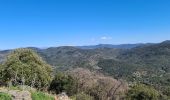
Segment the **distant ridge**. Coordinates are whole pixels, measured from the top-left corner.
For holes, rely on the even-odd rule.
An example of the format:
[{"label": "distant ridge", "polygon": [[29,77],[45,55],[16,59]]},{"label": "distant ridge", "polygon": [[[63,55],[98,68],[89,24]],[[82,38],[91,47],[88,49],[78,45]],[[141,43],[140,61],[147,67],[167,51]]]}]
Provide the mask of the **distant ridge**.
[{"label": "distant ridge", "polygon": [[150,45],[153,43],[145,43],[147,44],[143,43],[140,43],[136,44],[122,44],[118,45],[106,44],[93,45],[89,46],[75,46],[81,49],[91,49],[104,48],[109,48],[122,49],[129,49],[134,48],[139,46]]},{"label": "distant ridge", "polygon": [[163,41],[162,44],[170,44],[170,40],[165,40],[167,41]]}]

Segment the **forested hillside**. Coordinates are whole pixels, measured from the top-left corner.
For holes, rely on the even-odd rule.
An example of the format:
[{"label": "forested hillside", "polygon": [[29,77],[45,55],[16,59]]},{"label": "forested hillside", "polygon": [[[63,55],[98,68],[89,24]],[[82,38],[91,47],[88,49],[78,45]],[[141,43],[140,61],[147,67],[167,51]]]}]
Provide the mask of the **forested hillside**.
[{"label": "forested hillside", "polygon": [[[74,81],[71,85],[76,87],[76,83],[83,86],[78,86],[80,90],[76,90],[72,87],[62,88],[61,90],[53,84],[54,87],[57,88],[57,92],[53,87],[51,90],[57,93],[59,93],[63,90],[67,91],[69,96],[83,95],[92,97],[88,97],[97,100],[103,100],[98,93],[100,90],[94,91],[92,90],[99,89],[98,87],[104,87],[101,85],[110,84],[109,90],[111,91],[102,92],[103,98],[124,98],[127,96],[116,96],[110,97],[108,93],[113,93],[112,86],[121,82],[128,85],[123,87],[124,91],[131,91],[127,88],[132,88],[132,94],[134,91],[139,92],[143,91],[147,93],[144,88],[151,88],[151,90],[156,91],[152,94],[159,98],[164,98],[166,100],[170,95],[170,41],[163,41],[165,42],[154,44],[148,44],[136,46],[132,48],[116,48],[108,47],[88,48],[73,47],[69,46],[57,47],[53,47],[45,49],[33,48],[28,48],[33,50],[39,54],[42,58],[44,60],[53,68],[53,75],[59,72],[63,72],[69,76],[55,75],[59,78],[55,78],[54,82],[60,78],[68,79],[68,77],[72,77],[74,80],[68,80],[69,84],[72,81]],[[10,49],[5,51],[0,51],[0,63],[7,65],[5,62],[10,60],[6,59],[7,55],[12,51]],[[81,79],[87,79],[87,83],[82,83]],[[133,98],[131,94],[127,94],[128,98]],[[84,84],[92,87],[83,87]],[[144,90],[138,91],[137,87]],[[70,94],[70,88],[74,94]],[[77,94],[82,91],[85,94]],[[114,80],[115,84],[111,84],[110,83]],[[105,83],[105,78],[109,82]],[[100,86],[95,86],[92,84],[97,84]],[[84,91],[84,88],[89,89]],[[101,88],[101,91],[106,91]],[[123,93],[126,95],[126,92],[120,92]],[[84,68],[82,70],[78,68]],[[66,86],[70,86],[67,83]],[[136,85],[137,84],[143,84],[141,85]],[[157,100],[155,99],[149,99],[152,100]],[[76,78],[76,82],[74,84],[75,80]],[[15,56],[10,59],[14,58]],[[132,100],[134,99],[129,99]],[[144,100],[146,99],[141,99]]]}]

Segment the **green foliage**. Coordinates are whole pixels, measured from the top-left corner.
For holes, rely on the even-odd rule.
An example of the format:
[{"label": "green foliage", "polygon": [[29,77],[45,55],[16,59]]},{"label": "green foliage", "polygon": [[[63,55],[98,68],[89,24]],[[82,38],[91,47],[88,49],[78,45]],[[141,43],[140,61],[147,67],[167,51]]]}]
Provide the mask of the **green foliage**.
[{"label": "green foliage", "polygon": [[159,100],[160,95],[158,91],[157,91],[153,88],[151,86],[147,86],[142,84],[139,84],[134,86],[128,91],[127,96],[127,100]]},{"label": "green foliage", "polygon": [[[50,64],[54,66],[59,70],[64,71],[77,67],[85,68],[89,68],[93,69],[94,68],[92,64],[94,60],[94,61],[99,59],[100,58],[108,58],[106,57],[112,58],[116,58],[114,57],[118,54],[119,50],[117,49],[104,48],[98,49],[81,49],[74,47],[68,46],[64,46],[62,47],[50,48],[43,50],[38,50],[40,55]],[[92,59],[94,59],[93,60],[89,60]]]},{"label": "green foliage", "polygon": [[164,95],[170,96],[170,87],[166,87],[164,91],[163,92]]},{"label": "green foliage", "polygon": [[94,98],[93,97],[82,92],[83,93],[79,93],[73,96],[72,97],[73,100],[94,100]]},{"label": "green foliage", "polygon": [[69,95],[71,95],[75,94],[76,90],[76,81],[69,75],[64,74],[60,73],[57,73],[52,81],[50,85],[49,90],[55,92],[57,94],[64,92],[65,92]]},{"label": "green foliage", "polygon": [[119,61],[112,59],[100,59],[98,63],[98,65],[101,69],[102,67],[103,72],[108,73],[116,78],[126,78],[132,74],[133,71],[134,73],[139,66],[135,65],[137,64],[132,64],[127,62]]},{"label": "green foliage", "polygon": [[23,90],[19,87],[15,86],[11,86],[7,89],[14,90],[18,90],[22,91]]},{"label": "green foliage", "polygon": [[18,85],[22,83],[26,84],[25,85],[37,87],[38,88],[47,87],[51,79],[51,67],[47,63],[42,60],[42,58],[37,55],[33,50],[27,49],[16,49],[8,55],[7,59],[3,66],[1,73],[2,76],[4,81],[7,82],[11,81],[13,84],[14,85]]},{"label": "green foliage", "polygon": [[3,73],[3,67],[1,63],[0,65],[0,86],[3,85],[4,81],[3,83],[3,76],[2,71]]},{"label": "green foliage", "polygon": [[48,94],[42,93],[44,92],[34,92],[30,93],[32,94],[32,100],[54,100],[54,97]]},{"label": "green foliage", "polygon": [[6,93],[0,93],[0,100],[12,100],[12,97]]}]

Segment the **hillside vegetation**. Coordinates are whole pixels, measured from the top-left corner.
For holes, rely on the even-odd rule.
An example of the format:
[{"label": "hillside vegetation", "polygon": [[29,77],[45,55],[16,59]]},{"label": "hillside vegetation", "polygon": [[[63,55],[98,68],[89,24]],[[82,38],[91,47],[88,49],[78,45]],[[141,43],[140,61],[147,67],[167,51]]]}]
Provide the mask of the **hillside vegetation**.
[{"label": "hillside vegetation", "polygon": [[0,64],[1,85],[9,85],[16,86],[24,84],[42,91],[46,91],[50,92],[54,94],[59,94],[65,91],[67,95],[77,100],[84,96],[88,98],[92,98],[95,100],[132,100],[167,100],[170,96],[170,44],[169,40],[164,42],[156,44],[144,44],[140,45],[130,48],[111,48],[99,47],[94,49],[92,48],[68,47],[56,47],[44,49],[35,48],[19,49],[13,51],[9,50],[4,51],[0,51],[0,58],[1,66]]}]

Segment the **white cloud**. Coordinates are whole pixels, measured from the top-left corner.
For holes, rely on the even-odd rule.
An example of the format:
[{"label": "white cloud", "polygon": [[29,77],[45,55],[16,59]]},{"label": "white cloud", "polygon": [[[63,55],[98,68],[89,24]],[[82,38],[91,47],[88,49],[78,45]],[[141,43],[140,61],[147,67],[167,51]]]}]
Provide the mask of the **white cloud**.
[{"label": "white cloud", "polygon": [[111,37],[104,36],[99,39],[103,40],[111,40],[113,38]]}]

